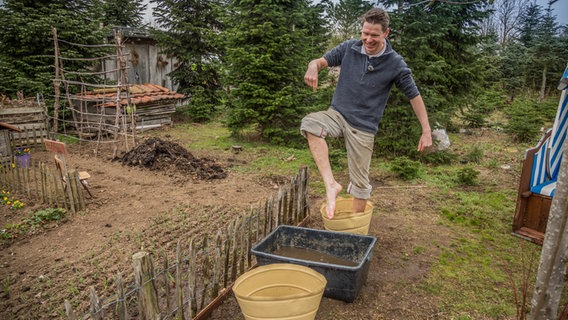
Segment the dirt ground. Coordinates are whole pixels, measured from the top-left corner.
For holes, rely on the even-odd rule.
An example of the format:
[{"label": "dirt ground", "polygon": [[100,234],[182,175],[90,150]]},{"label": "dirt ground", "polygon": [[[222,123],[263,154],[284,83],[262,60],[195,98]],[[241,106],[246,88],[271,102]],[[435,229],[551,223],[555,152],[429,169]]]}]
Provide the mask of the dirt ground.
[{"label": "dirt ground", "polygon": [[[87,212],[69,216],[67,220],[27,236],[21,237],[0,248],[0,277],[3,289],[0,295],[0,319],[65,319],[64,299],[71,300],[81,316],[86,310],[81,310],[88,301],[88,290],[90,286],[107,288],[118,273],[131,273],[131,257],[134,252],[153,246],[158,251],[173,253],[177,239],[184,231],[173,224],[180,214],[190,215],[190,228],[214,233],[228,217],[215,217],[216,208],[232,208],[236,212],[244,210],[273,194],[289,177],[266,176],[261,172],[250,173],[231,169],[235,164],[244,165],[252,158],[245,150],[237,155],[230,150],[220,150],[216,153],[201,154],[188,148],[188,154],[171,146],[167,150],[177,150],[176,159],[183,158],[182,167],[187,168],[189,162],[202,169],[182,173],[166,155],[155,168],[151,159],[121,154],[123,161],[110,158],[111,152],[102,152],[96,158],[91,147],[71,145],[67,162],[70,167],[88,171],[91,175],[89,182],[94,198],[88,200]],[[353,304],[323,297],[316,319],[447,319],[438,308],[438,302],[417,290],[417,286],[429,270],[441,247],[456,235],[439,223],[439,216],[429,194],[436,191],[424,187],[407,185],[391,176],[371,176],[375,190],[371,200],[376,208],[370,231],[377,239],[367,281]],[[243,319],[232,296],[213,313],[212,319]],[[23,211],[10,210],[5,206],[0,206],[0,226],[16,221],[31,210],[37,210],[38,206],[29,202]],[[318,211],[323,197],[310,191],[311,218],[308,227],[324,229]],[[165,142],[189,145],[187,141],[171,139],[166,130],[158,133]],[[34,150],[34,160],[49,160],[49,154]],[[507,173],[504,179],[514,188],[515,176]],[[149,155],[156,150],[147,145],[144,155]],[[311,172],[312,179],[320,179],[316,172]],[[517,165],[515,156],[507,165]],[[424,249],[416,253],[418,245]],[[339,175],[338,181],[346,178]],[[306,164],[298,163],[298,168]]]}]

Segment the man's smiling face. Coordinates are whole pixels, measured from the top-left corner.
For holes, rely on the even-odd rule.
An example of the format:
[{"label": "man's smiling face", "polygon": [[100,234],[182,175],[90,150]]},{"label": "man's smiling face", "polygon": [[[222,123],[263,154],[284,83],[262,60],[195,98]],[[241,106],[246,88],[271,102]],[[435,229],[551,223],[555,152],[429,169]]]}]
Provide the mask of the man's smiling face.
[{"label": "man's smiling face", "polygon": [[362,28],[361,34],[361,38],[367,54],[372,55],[376,54],[383,50],[385,44],[385,40],[388,36],[389,30],[383,31],[381,24],[375,24],[364,22]]}]

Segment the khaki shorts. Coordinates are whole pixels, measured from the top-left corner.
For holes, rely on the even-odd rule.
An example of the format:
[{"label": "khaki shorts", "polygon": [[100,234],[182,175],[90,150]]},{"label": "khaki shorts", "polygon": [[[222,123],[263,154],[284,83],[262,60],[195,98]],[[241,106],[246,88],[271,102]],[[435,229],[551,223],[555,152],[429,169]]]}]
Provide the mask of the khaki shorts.
[{"label": "khaki shorts", "polygon": [[343,137],[345,142],[348,159],[349,174],[350,182],[346,191],[355,197],[361,199],[369,199],[372,189],[369,180],[369,169],[373,151],[374,139],[374,134],[355,129],[348,124],[340,113],[332,109],[308,114],[302,120],[300,129],[303,136],[309,133],[322,138],[331,137]]}]

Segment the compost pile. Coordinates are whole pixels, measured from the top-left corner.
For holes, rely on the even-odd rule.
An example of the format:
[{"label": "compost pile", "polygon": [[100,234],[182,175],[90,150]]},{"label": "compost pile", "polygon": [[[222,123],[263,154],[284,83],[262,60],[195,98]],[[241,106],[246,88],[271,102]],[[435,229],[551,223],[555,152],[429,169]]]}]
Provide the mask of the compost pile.
[{"label": "compost pile", "polygon": [[213,160],[206,158],[197,158],[177,143],[163,140],[159,138],[150,138],[137,146],[136,148],[128,152],[119,160],[124,164],[131,166],[138,166],[153,170],[158,170],[171,173],[175,171],[184,175],[203,180],[222,179],[227,177],[226,171],[218,164]]}]

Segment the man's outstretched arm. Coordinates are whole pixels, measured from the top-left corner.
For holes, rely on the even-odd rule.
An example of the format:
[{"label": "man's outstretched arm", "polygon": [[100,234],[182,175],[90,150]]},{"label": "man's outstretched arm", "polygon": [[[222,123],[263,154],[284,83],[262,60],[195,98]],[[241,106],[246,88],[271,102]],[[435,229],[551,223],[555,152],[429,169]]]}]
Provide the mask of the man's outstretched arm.
[{"label": "man's outstretched arm", "polygon": [[432,145],[432,135],[427,113],[426,108],[421,95],[419,95],[410,100],[412,107],[419,121],[422,128],[422,134],[418,146],[417,150],[422,152]]}]

